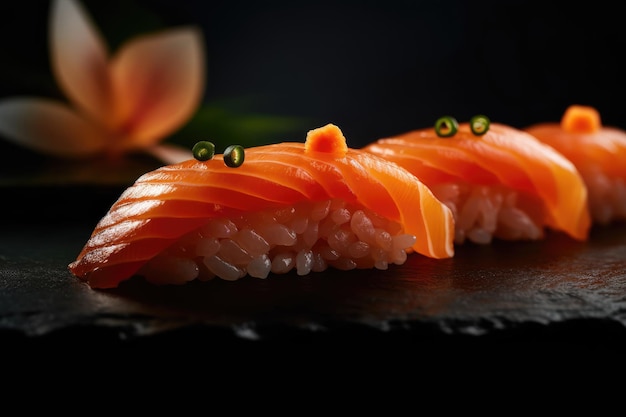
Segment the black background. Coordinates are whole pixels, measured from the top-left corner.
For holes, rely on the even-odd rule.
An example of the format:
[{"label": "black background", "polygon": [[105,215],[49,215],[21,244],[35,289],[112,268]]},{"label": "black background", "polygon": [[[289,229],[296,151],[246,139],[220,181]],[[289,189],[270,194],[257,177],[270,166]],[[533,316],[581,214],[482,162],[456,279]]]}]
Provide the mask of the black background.
[{"label": "black background", "polygon": [[[307,120],[287,136],[274,139],[303,141],[306,130],[335,122],[343,131],[351,147],[360,147],[378,138],[432,125],[437,118],[448,113],[462,122],[479,113],[488,115],[491,119],[521,128],[534,122],[559,120],[566,106],[576,103],[595,106],[601,113],[604,124],[626,128],[622,102],[625,90],[623,54],[626,44],[622,18],[611,2],[597,1],[579,7],[570,2],[528,1],[410,1],[406,0],[324,1],[244,1],[160,0],[106,1],[85,0],[81,1],[113,48],[132,35],[154,29],[190,24],[199,25],[204,32],[207,61],[206,102],[228,99],[244,103],[247,112],[301,118]],[[25,0],[0,4],[0,55],[4,59],[0,75],[0,97],[19,94],[58,95],[50,76],[47,37],[48,1]]]}]

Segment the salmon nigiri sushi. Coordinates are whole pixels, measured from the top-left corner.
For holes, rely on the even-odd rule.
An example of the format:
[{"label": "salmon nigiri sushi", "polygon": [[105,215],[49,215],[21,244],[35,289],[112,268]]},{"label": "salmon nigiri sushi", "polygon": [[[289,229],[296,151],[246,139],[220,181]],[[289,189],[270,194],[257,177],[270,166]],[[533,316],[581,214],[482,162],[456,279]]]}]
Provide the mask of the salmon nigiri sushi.
[{"label": "salmon nigiri sushi", "polygon": [[559,122],[543,122],[529,126],[525,130],[543,142],[555,148],[573,163],[581,174],[587,186],[589,195],[588,201],[592,218],[595,223],[605,225],[615,221],[626,220],[626,131],[615,127],[602,125],[600,114],[593,106],[572,105],[567,108]]},{"label": "salmon nigiri sushi", "polygon": [[547,228],[563,232],[578,240],[587,240],[591,220],[587,208],[587,192],[584,182],[573,164],[557,151],[527,133],[508,125],[493,123],[485,116],[479,114],[468,123],[459,123],[452,117],[447,116],[437,120],[434,126],[378,140],[363,149],[396,163],[410,171],[428,186],[439,199],[451,208],[455,218],[455,243],[460,244],[468,240],[478,244],[488,244],[495,238],[506,240],[536,240],[544,238]]},{"label": "salmon nigiri sushi", "polygon": [[387,269],[390,264],[401,265],[413,251],[435,259],[448,258],[454,255],[454,221],[451,211],[433,195],[429,188],[406,170],[375,155],[348,147],[341,130],[332,123],[308,132],[305,142],[286,142],[241,149],[235,160],[226,152],[164,166],[143,175],[122,194],[98,223],[76,260],[69,265],[70,271],[93,288],[113,288],[136,274],[155,284],[181,284],[193,280],[208,280],[216,277],[233,281],[248,276],[262,278],[295,270],[298,276],[332,267],[342,270],[361,268]]}]

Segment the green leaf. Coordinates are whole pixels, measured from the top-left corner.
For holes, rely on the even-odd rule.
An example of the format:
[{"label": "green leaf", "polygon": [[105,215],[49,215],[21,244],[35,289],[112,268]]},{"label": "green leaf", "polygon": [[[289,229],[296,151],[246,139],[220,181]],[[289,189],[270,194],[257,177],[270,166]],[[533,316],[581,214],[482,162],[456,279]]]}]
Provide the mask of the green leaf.
[{"label": "green leaf", "polygon": [[217,153],[222,153],[226,147],[232,144],[237,144],[247,147],[257,146],[288,141],[295,142],[303,142],[312,123],[309,119],[285,116],[249,113],[234,109],[228,109],[229,105],[205,104],[199,108],[190,121],[182,128],[174,134],[168,137],[166,141],[191,148],[197,142],[203,140],[214,142]]}]

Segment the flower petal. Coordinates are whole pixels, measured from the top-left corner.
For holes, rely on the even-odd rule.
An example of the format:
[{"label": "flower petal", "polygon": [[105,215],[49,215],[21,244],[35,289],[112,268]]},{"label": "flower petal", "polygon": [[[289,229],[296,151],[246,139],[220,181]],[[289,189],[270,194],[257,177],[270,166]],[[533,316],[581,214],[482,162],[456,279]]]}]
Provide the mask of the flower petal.
[{"label": "flower petal", "polygon": [[62,103],[47,99],[40,98],[21,97],[0,100],[0,133],[7,139],[36,151],[62,157],[75,158],[90,156],[103,150],[106,143],[106,135],[95,125],[87,121],[72,109]]},{"label": "flower petal", "polygon": [[190,150],[177,145],[169,144],[160,144],[145,148],[145,152],[153,156],[167,164],[175,164],[186,160],[193,159],[193,154]]},{"label": "flower petal", "polygon": [[106,44],[92,21],[80,4],[74,0],[54,0],[51,6],[50,23],[50,37],[51,65],[58,83],[72,102],[92,117],[107,126],[111,126],[115,123],[113,119],[111,90],[108,63],[108,53]]},{"label": "flower petal", "polygon": [[112,77],[116,103],[116,110],[121,112],[121,117],[125,120],[124,125],[116,127],[136,140],[134,144],[127,144],[131,147],[146,147],[157,142],[183,125],[193,114],[203,95],[205,66],[202,33],[199,29],[189,27],[185,28],[165,30],[158,33],[139,37],[125,44],[114,58],[111,64]]}]

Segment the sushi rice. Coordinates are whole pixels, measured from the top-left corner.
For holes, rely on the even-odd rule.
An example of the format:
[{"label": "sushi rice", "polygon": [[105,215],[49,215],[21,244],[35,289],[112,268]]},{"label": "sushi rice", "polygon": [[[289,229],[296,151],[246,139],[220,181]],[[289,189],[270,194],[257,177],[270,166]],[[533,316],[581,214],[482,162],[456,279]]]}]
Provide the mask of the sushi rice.
[{"label": "sushi rice", "polygon": [[317,202],[304,202],[288,208],[269,209],[258,212],[249,212],[233,218],[217,217],[210,220],[206,225],[187,235],[174,245],[146,263],[136,274],[155,284],[179,284],[196,279],[209,280],[216,277],[231,281],[237,280],[247,275],[257,278],[266,278],[270,273],[283,274],[293,270],[299,276],[326,270],[329,266],[341,270],[368,268],[387,270],[390,264],[402,265],[416,240],[415,235],[405,234],[399,224],[380,217],[370,210],[338,199]]},{"label": "sushi rice", "polygon": [[433,192],[453,213],[456,220],[455,229],[455,244],[461,244],[467,241],[479,244],[490,244],[494,237],[506,240],[537,240],[543,238],[544,232],[542,222],[543,216],[540,206],[533,197],[524,195],[503,186],[472,185],[467,183],[447,183],[430,186]]}]

